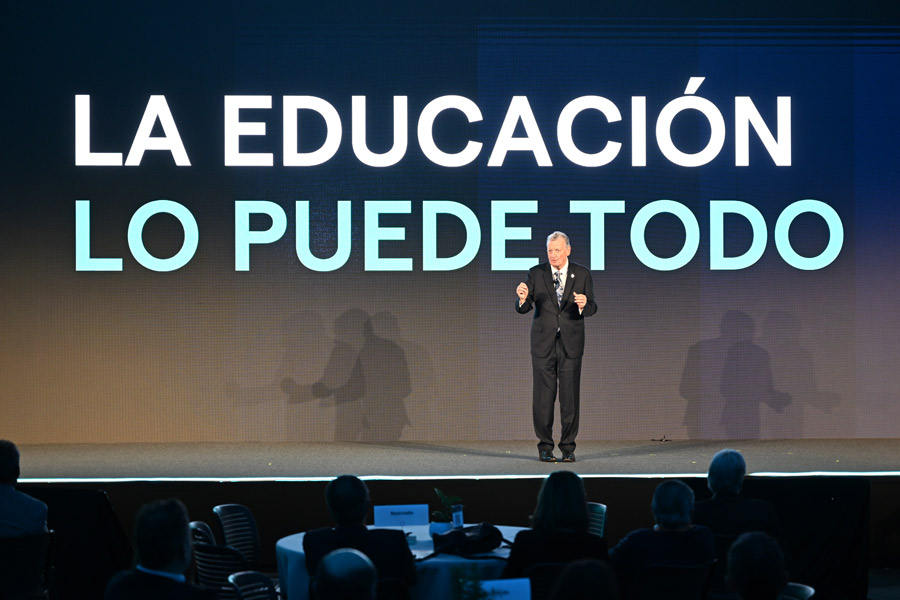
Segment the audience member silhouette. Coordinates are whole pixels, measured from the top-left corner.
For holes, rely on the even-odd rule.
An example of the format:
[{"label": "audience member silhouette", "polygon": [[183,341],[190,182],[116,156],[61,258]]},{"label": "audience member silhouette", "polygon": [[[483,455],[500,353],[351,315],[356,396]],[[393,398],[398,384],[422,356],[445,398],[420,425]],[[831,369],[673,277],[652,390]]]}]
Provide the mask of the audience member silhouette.
[{"label": "audience member silhouette", "polygon": [[521,531],[516,535],[504,573],[504,577],[522,577],[532,565],[539,563],[566,563],[586,558],[608,561],[607,545],[603,538],[588,533],[589,520],[585,490],[581,478],[575,473],[568,471],[555,471],[545,479],[538,495],[536,508],[532,520],[532,529]]},{"label": "audience member silhouette", "polygon": [[40,534],[47,531],[47,505],[40,501],[15,489],[15,485],[20,474],[20,454],[15,444],[7,440],[0,440],[0,538],[21,537]]},{"label": "audience member silhouette", "polygon": [[416,570],[414,559],[403,531],[383,529],[368,529],[365,524],[370,506],[369,490],[363,481],[352,475],[341,475],[327,485],[325,494],[327,507],[335,524],[334,528],[327,528],[310,531],[304,535],[303,545],[308,573],[315,574],[323,558],[333,551],[344,548],[351,548],[359,551],[368,557],[374,565],[379,579],[400,579],[408,586],[415,584]]},{"label": "audience member silhouette", "polygon": [[726,583],[744,600],[776,600],[780,592],[789,581],[784,556],[778,544],[773,538],[762,532],[750,532],[742,535],[732,544],[727,557],[727,570]]},{"label": "audience member silhouette", "polygon": [[763,531],[777,537],[779,533],[776,514],[772,505],[764,501],[740,496],[746,471],[746,463],[741,453],[731,449],[724,449],[715,454],[709,466],[707,482],[708,488],[713,494],[713,498],[695,503],[693,519],[694,523],[708,527],[714,534],[736,536],[747,531]]},{"label": "audience member silhouette", "polygon": [[582,559],[574,562],[565,567],[555,585],[548,600],[618,600],[618,584],[614,573],[607,563],[592,559]]},{"label": "audience member silhouette", "polygon": [[628,596],[630,591],[636,589],[643,571],[651,566],[670,565],[694,565],[712,562],[715,557],[714,535],[705,527],[691,524],[691,514],[694,502],[694,494],[688,486],[679,480],[668,480],[656,486],[651,505],[656,524],[652,529],[640,529],[627,534],[610,552],[610,562],[618,576],[623,596]]},{"label": "audience member silhouette", "polygon": [[707,484],[713,495],[712,499],[697,502],[694,507],[694,523],[708,527],[715,535],[717,561],[710,580],[710,589],[715,593],[726,593],[725,579],[727,551],[739,534],[750,531],[765,531],[774,536],[778,535],[777,517],[773,506],[765,501],[742,497],[741,493],[746,472],[746,464],[742,455],[735,450],[725,449],[715,454],[709,466]]},{"label": "audience member silhouette", "polygon": [[187,510],[178,499],[168,499],[145,505],[138,511],[134,531],[134,541],[137,551],[137,566],[132,570],[121,572],[113,577],[106,589],[105,600],[111,600],[198,600],[213,599],[217,596],[215,590],[195,586],[187,583],[184,574],[191,562],[192,547]]},{"label": "audience member silhouette", "polygon": [[376,570],[371,560],[363,553],[354,549],[344,548],[330,552],[320,561],[316,571],[314,590],[316,598],[320,600],[372,600],[376,597],[377,575]]}]

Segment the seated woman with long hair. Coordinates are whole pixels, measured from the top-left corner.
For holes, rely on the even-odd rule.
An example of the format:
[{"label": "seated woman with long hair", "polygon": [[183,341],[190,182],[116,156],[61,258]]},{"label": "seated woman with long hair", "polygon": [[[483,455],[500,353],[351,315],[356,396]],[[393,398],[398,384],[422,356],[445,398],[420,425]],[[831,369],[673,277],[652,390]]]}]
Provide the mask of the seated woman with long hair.
[{"label": "seated woman with long hair", "polygon": [[539,563],[566,563],[587,558],[608,561],[607,545],[603,538],[589,533],[589,520],[585,489],[581,478],[571,471],[557,471],[550,474],[541,487],[532,519],[532,529],[521,531],[516,535],[504,573],[504,578],[523,577],[530,566]]}]

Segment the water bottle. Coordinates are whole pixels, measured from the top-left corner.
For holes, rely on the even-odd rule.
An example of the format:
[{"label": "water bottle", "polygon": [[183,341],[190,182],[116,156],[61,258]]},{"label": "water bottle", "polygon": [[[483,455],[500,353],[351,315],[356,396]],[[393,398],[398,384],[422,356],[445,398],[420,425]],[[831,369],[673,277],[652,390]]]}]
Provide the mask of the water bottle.
[{"label": "water bottle", "polygon": [[464,523],[463,512],[463,505],[457,504],[452,506],[452,524],[454,528],[459,528],[463,527]]}]

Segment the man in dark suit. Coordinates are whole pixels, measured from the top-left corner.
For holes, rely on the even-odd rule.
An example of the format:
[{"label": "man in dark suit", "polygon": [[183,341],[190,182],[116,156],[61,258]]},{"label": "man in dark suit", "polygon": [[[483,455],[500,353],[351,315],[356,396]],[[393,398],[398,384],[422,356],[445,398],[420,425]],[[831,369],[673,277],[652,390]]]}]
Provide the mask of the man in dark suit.
[{"label": "man in dark suit", "polygon": [[[303,538],[303,545],[307,570],[311,575],[316,573],[321,560],[332,551],[344,548],[350,548],[358,550],[368,557],[374,565],[379,579],[400,579],[408,586],[414,585],[416,577],[415,562],[403,531],[386,529],[368,529],[365,523],[370,505],[369,491],[364,482],[352,475],[341,475],[326,486],[326,504],[336,527],[308,531]],[[380,589],[378,597],[383,597]]]},{"label": "man in dark suit", "polygon": [[654,492],[651,507],[656,524],[652,529],[638,529],[627,534],[609,552],[610,562],[618,577],[623,597],[659,597],[638,594],[649,585],[656,589],[664,582],[659,574],[655,576],[647,573],[648,569],[664,566],[677,567],[699,566],[703,564],[712,565],[715,559],[715,540],[709,529],[692,523],[691,516],[694,500],[693,491],[682,481],[670,479],[658,485]]},{"label": "man in dark suit", "polygon": [[0,440],[0,538],[21,537],[40,534],[47,531],[47,515],[48,509],[46,504],[14,488],[20,474],[20,454],[15,444],[7,440]]},{"label": "man in dark suit", "polygon": [[557,389],[559,393],[561,425],[562,429],[559,444],[563,462],[575,462],[575,441],[579,424],[579,402],[581,367],[584,348],[584,318],[596,314],[591,273],[589,269],[568,260],[571,249],[568,235],[557,231],[548,236],[547,243],[548,262],[537,265],[529,270],[526,281],[519,284],[516,291],[518,298],[516,310],[523,314],[535,309],[531,330],[531,348],[533,372],[533,417],[535,432],[538,438],[539,460],[554,463],[552,430]]},{"label": "man in dark suit", "polygon": [[157,600],[163,598],[170,600],[214,600],[217,596],[215,590],[195,586],[187,583],[184,573],[190,565],[192,550],[188,513],[185,507],[178,499],[168,499],[145,505],[138,511],[134,532],[134,540],[138,556],[138,563],[135,569],[121,572],[114,576],[107,586],[105,600]]}]

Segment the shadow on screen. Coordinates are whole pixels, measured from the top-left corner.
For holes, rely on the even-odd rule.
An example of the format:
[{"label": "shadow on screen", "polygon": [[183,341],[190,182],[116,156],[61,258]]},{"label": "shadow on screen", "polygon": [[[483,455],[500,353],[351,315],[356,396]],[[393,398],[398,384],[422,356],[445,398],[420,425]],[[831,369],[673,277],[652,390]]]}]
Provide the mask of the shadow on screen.
[{"label": "shadow on screen", "polygon": [[761,405],[767,405],[777,413],[782,413],[792,402],[791,395],[775,389],[769,352],[754,342],[755,324],[752,318],[744,312],[732,310],[725,313],[720,324],[720,335],[716,338],[697,342],[689,350],[682,376],[680,393],[687,401],[684,422],[690,439],[758,439],[761,433],[760,420]]},{"label": "shadow on screen", "polygon": [[403,348],[388,336],[399,337],[399,326],[393,314],[384,312],[371,316],[361,309],[351,309],[338,316],[334,324],[334,338],[327,363],[319,379],[310,386],[297,384],[292,378],[282,379],[281,387],[290,401],[297,402],[318,399],[321,408],[333,407],[335,412],[334,441],[349,442],[398,441],[405,426],[410,424],[404,401],[412,392],[409,366]]},{"label": "shadow on screen", "polygon": [[802,327],[800,319],[794,315],[785,311],[772,311],[766,316],[759,344],[767,350],[771,358],[772,370],[775,387],[790,395],[793,401],[772,422],[768,432],[775,438],[803,438],[805,433],[806,418],[810,410],[828,414],[842,403],[839,394],[818,389],[815,370],[813,353],[800,345]]}]

